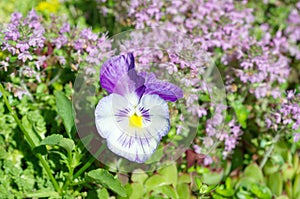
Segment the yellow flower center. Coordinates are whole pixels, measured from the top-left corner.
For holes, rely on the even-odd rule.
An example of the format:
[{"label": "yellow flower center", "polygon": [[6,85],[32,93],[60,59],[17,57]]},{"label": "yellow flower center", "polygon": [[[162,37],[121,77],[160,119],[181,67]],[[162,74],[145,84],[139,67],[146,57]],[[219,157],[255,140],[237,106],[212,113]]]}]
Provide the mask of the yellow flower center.
[{"label": "yellow flower center", "polygon": [[142,116],[139,116],[135,114],[133,114],[130,118],[129,120],[130,126],[135,127],[141,128],[142,126]]}]

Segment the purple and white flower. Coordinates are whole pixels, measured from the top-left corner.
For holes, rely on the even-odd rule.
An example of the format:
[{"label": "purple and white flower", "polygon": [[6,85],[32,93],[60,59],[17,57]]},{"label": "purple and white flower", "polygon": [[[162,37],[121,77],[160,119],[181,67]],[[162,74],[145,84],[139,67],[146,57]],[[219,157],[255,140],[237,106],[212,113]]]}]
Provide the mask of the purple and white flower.
[{"label": "purple and white flower", "polygon": [[132,53],[114,57],[104,63],[100,71],[100,83],[102,87],[107,90],[110,94],[99,101],[95,111],[95,120],[97,129],[100,136],[106,139],[108,148],[116,154],[131,161],[142,163],[149,159],[156,149],[162,137],[168,133],[170,128],[170,119],[167,101],[174,102],[183,97],[183,93],[180,88],[168,82],[157,80],[154,74],[145,72],[137,73],[135,69],[134,57]]}]

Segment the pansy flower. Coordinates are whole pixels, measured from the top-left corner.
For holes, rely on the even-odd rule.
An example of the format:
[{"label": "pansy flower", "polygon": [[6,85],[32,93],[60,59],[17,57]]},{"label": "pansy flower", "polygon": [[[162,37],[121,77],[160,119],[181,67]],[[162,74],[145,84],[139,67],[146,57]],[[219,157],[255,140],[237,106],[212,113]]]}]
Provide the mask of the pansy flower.
[{"label": "pansy flower", "polygon": [[183,93],[181,89],[173,84],[156,79],[154,74],[145,72],[137,73],[135,69],[134,57],[132,53],[127,54],[114,57],[106,61],[103,65],[100,71],[100,83],[102,87],[108,91],[109,95],[101,99],[98,104],[95,111],[95,119],[97,130],[101,137],[106,139],[108,148],[114,153],[133,162],[141,163],[145,162],[155,151],[162,137],[166,135],[170,129],[170,119],[167,101],[174,102],[183,97]]}]

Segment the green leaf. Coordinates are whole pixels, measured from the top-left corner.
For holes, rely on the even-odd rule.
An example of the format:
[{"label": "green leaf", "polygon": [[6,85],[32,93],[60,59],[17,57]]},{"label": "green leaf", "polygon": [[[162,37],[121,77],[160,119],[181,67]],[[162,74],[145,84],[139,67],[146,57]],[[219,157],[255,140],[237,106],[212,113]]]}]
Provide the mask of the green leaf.
[{"label": "green leaf", "polygon": [[261,170],[257,164],[252,164],[248,165],[245,169],[244,174],[245,177],[252,178],[254,181],[259,182],[263,182],[263,174]]},{"label": "green leaf", "polygon": [[60,197],[58,193],[50,190],[39,190],[33,193],[29,193],[25,194],[27,196],[25,197],[32,198],[43,198],[47,197],[47,198],[49,197],[58,198]]},{"label": "green leaf", "polygon": [[271,157],[271,159],[273,162],[281,165],[284,164],[285,161],[282,155],[278,154],[273,154]]},{"label": "green leaf", "polygon": [[211,101],[210,96],[211,95],[206,94],[202,94],[199,96],[199,100],[201,100],[203,102],[210,102]]},{"label": "green leaf", "polygon": [[276,198],[277,199],[289,199],[286,195],[282,195]]},{"label": "green leaf", "polygon": [[243,105],[241,100],[236,100],[231,103],[232,106],[235,111],[237,118],[238,121],[243,128],[246,128],[247,126],[247,125],[246,121],[250,112],[247,108],[247,107]]},{"label": "green leaf", "polygon": [[199,192],[201,194],[210,194],[208,193],[212,192],[212,190],[216,188],[217,185],[213,185],[209,186],[205,184],[204,184],[200,187]]},{"label": "green leaf", "polygon": [[281,174],[278,172],[274,173],[269,176],[268,182],[268,185],[274,195],[275,194],[277,196],[281,195],[283,187],[283,180]]},{"label": "green leaf", "polygon": [[35,145],[35,146],[39,145],[41,138],[36,131],[33,130],[33,126],[30,122],[27,117],[27,115],[26,115],[22,117],[22,124],[30,136],[33,141]]},{"label": "green leaf", "polygon": [[45,138],[40,144],[41,145],[48,145],[53,146],[57,145],[65,149],[69,154],[75,147],[74,141],[68,138],[65,138],[61,135],[57,134],[53,134]]},{"label": "green leaf", "polygon": [[8,157],[9,153],[5,152],[7,151],[1,147],[3,146],[0,146],[0,159],[6,159]]},{"label": "green leaf", "polygon": [[68,138],[63,138],[59,143],[58,145],[62,147],[68,151],[69,152],[71,152],[75,147],[74,141]]},{"label": "green leaf", "polygon": [[143,184],[139,183],[133,183],[131,184],[132,192],[129,198],[132,199],[143,198],[144,193],[144,189]]},{"label": "green leaf", "polygon": [[295,170],[293,166],[294,165],[291,165],[287,163],[285,163],[282,167],[282,169],[281,167],[282,173],[283,181],[292,180],[294,176],[296,171]]},{"label": "green leaf", "polygon": [[43,83],[42,83],[38,85],[36,89],[36,93],[44,93],[45,91],[46,89],[47,91],[47,85]]},{"label": "green leaf", "polygon": [[232,188],[232,183],[231,178],[226,178],[225,183],[226,188],[228,189]]},{"label": "green leaf", "polygon": [[235,193],[233,189],[228,189],[224,190],[220,189],[217,189],[216,192],[217,193],[222,196],[227,197],[232,197],[234,194]]},{"label": "green leaf", "polygon": [[289,198],[293,198],[293,194],[292,185],[291,181],[287,181],[285,184],[285,191]]},{"label": "green leaf", "polygon": [[238,199],[253,199],[253,198],[252,194],[246,191],[241,189],[241,190],[238,191],[237,194],[236,193]]},{"label": "green leaf", "polygon": [[208,185],[214,185],[218,184],[221,180],[223,176],[223,172],[217,173],[219,172],[210,172],[208,173],[203,173],[203,176],[202,183],[204,183]]},{"label": "green leaf", "polygon": [[63,85],[62,87],[61,83],[57,82],[54,82],[52,85],[56,91],[62,91],[63,89]]},{"label": "green leaf", "polygon": [[217,187],[215,192],[222,196],[228,197],[232,197],[234,194],[235,193],[233,189],[231,188],[226,187],[226,188],[225,190],[224,186],[221,185]]},{"label": "green leaf", "polygon": [[48,145],[52,146],[54,145],[58,145],[58,144],[63,138],[63,136],[58,134],[55,134],[51,135],[47,137],[43,140],[42,139],[41,145]]},{"label": "green leaf", "polygon": [[252,178],[247,177],[243,177],[239,179],[236,185],[236,187],[244,187],[248,189],[250,189],[250,185],[256,181]]},{"label": "green leaf", "polygon": [[127,197],[127,193],[124,187],[123,187],[118,179],[114,178],[114,176],[107,171],[103,169],[98,169],[90,171],[87,174],[87,179],[90,180],[94,181],[106,187],[123,197]]},{"label": "green leaf", "polygon": [[145,186],[148,192],[149,191],[154,190],[156,188],[161,186],[168,185],[172,184],[172,183],[168,181],[169,182],[165,181],[165,178],[159,175],[154,175],[149,178],[148,179],[145,184]]},{"label": "green leaf", "polygon": [[269,159],[263,168],[264,173],[265,175],[269,175],[273,173],[278,172],[280,168],[280,165],[278,164],[274,164],[273,161],[270,160]]},{"label": "green leaf", "polygon": [[269,188],[263,185],[255,183],[254,182],[251,186],[251,192],[256,196],[261,199],[268,199],[272,198],[272,194]]},{"label": "green leaf", "polygon": [[297,173],[297,174],[294,181],[293,188],[293,195],[296,196],[300,196],[300,173]]},{"label": "green leaf", "polygon": [[[286,142],[282,141],[280,141],[276,143],[274,149],[273,155],[271,156],[272,160],[276,161],[276,163],[280,163],[278,164],[285,162],[286,159],[287,161],[287,155],[288,155],[287,151],[289,151],[289,147]],[[274,158],[272,157],[275,156]]]},{"label": "green leaf", "polygon": [[203,184],[202,183],[201,179],[199,177],[195,177],[194,179],[199,190],[201,188]]},{"label": "green leaf", "polygon": [[60,91],[56,91],[58,92],[55,92],[56,100],[57,111],[63,120],[64,124],[66,130],[69,135],[70,136],[72,129],[73,128],[75,127],[74,118],[74,114],[71,102],[70,101],[64,94],[64,93]]},{"label": "green leaf", "polygon": [[170,186],[163,186],[156,189],[160,190],[158,191],[165,195],[169,198],[176,199],[180,198],[179,197],[174,189],[175,188],[173,188]]},{"label": "green leaf", "polygon": [[189,186],[186,184],[180,184],[175,188],[177,188],[177,192],[179,196],[179,198],[189,199],[190,197],[190,193]]},{"label": "green leaf", "polygon": [[178,184],[185,183],[191,183],[191,179],[190,175],[185,173],[185,174],[180,175],[178,178]]},{"label": "green leaf", "polygon": [[172,184],[175,186],[177,185],[178,176],[176,164],[175,163],[171,163],[171,164],[158,170],[158,172],[165,180],[165,182]]},{"label": "green leaf", "polygon": [[109,194],[106,188],[101,188],[103,189],[97,189],[97,195],[99,199],[109,199]]},{"label": "green leaf", "polygon": [[132,181],[135,182],[144,183],[144,182],[148,177],[148,175],[141,169],[137,169],[133,171],[131,178]]},{"label": "green leaf", "polygon": [[297,153],[295,153],[293,157],[293,167],[296,168],[298,167],[299,163],[299,154]]}]

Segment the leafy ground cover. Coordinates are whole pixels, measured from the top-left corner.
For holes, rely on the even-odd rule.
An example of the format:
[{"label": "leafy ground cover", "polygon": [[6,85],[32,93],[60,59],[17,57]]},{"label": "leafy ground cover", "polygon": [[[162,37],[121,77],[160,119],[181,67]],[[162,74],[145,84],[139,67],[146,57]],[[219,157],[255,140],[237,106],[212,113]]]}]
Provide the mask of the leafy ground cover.
[{"label": "leafy ground cover", "polygon": [[[0,69],[1,84],[0,89],[0,198],[162,198],[300,198],[300,97],[299,93],[300,45],[300,2],[293,0],[233,1],[203,0],[163,1],[154,0],[144,1],[134,0],[130,1],[96,0],[82,1],[78,0],[52,1],[0,1],[1,24]],[[157,26],[186,33],[212,57],[221,74],[226,88],[227,116],[217,115],[210,117],[209,97],[195,89],[188,99],[188,113],[200,119],[197,134],[190,148],[186,150],[178,160],[154,172],[139,170],[129,174],[118,172],[110,172],[107,167],[95,159],[84,147],[76,132],[74,111],[72,107],[72,97],[74,93],[74,82],[80,67],[93,74],[95,65],[101,65],[112,53],[112,43],[111,36],[126,30]],[[193,67],[174,56],[168,58],[176,67],[164,69],[191,86],[195,83],[194,78],[184,76]],[[211,154],[204,157],[201,153],[201,148],[210,148],[215,140],[220,144]],[[170,134],[180,134],[183,117],[173,119],[176,123]],[[146,64],[152,61],[149,55],[141,53],[137,60]],[[227,123],[222,131],[215,131],[214,126],[221,120]],[[108,94],[100,88],[97,92],[97,100]],[[167,137],[163,142],[169,142]],[[155,52],[156,57],[161,53]]]}]

